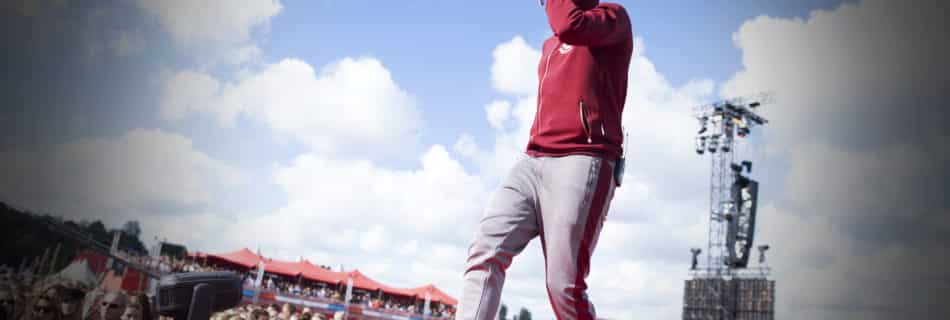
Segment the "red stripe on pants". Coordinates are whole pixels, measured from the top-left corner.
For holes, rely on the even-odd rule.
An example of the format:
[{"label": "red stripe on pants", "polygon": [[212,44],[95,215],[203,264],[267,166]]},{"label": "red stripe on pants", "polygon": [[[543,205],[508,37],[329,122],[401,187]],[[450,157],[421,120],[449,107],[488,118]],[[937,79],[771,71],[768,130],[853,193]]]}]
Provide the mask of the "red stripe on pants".
[{"label": "red stripe on pants", "polygon": [[608,193],[612,182],[612,171],[608,161],[601,161],[601,165],[599,170],[597,183],[590,208],[586,219],[585,228],[578,254],[578,265],[575,278],[575,298],[575,311],[578,319],[586,319],[593,320],[594,315],[590,312],[589,301],[581,294],[587,290],[585,279],[590,269],[591,247],[596,230],[599,225],[603,215]]}]

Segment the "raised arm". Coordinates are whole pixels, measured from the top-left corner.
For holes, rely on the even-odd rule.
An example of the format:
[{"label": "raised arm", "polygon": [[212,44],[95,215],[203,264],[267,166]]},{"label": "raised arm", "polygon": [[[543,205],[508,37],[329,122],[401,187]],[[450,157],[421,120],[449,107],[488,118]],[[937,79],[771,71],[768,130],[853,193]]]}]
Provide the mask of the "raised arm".
[{"label": "raised arm", "polygon": [[553,32],[562,42],[573,45],[597,47],[613,45],[632,37],[631,27],[629,17],[624,8],[618,4],[600,4],[586,11],[574,2],[587,0],[548,0],[545,7],[549,22]]}]

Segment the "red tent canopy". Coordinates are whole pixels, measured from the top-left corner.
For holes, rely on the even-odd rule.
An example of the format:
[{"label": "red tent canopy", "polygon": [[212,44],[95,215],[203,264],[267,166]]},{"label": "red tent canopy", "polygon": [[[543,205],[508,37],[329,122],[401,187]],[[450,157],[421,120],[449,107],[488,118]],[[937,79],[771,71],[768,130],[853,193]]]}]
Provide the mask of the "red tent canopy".
[{"label": "red tent canopy", "polygon": [[298,263],[302,274],[305,279],[333,284],[345,282],[346,274],[341,272],[334,272],[312,264],[308,261],[305,260]]},{"label": "red tent canopy", "polygon": [[372,291],[382,290],[385,289],[389,289],[387,286],[366,276],[357,270],[353,270],[345,274],[346,277],[352,278],[353,282],[353,287],[356,288]]},{"label": "red tent canopy", "polygon": [[215,259],[249,268],[255,268],[260,261],[264,262],[265,272],[293,277],[300,275],[305,279],[333,284],[346,283],[347,279],[352,278],[354,288],[370,291],[381,291],[389,294],[424,299],[428,292],[431,301],[456,306],[458,301],[431,284],[415,288],[397,288],[388,286],[368,277],[357,270],[346,272],[336,272],[324,269],[305,260],[296,262],[288,262],[263,258],[246,248],[242,249],[234,252],[221,254],[207,254],[208,259]]},{"label": "red tent canopy", "polygon": [[256,267],[261,260],[261,257],[246,248],[242,248],[242,249],[234,252],[221,254],[208,254],[207,256],[212,259],[216,259],[239,265],[248,268],[252,268]]},{"label": "red tent canopy", "polygon": [[[344,274],[344,282],[347,277],[353,277],[353,287],[371,291],[375,291],[380,290],[385,293],[393,295],[397,295],[416,298],[424,298],[425,294],[426,293],[412,289],[408,289],[392,287],[385,285],[368,277],[357,270],[353,270]],[[436,295],[430,293],[430,297],[435,299]]]},{"label": "red tent canopy", "polygon": [[82,250],[77,256],[74,260],[76,261],[83,260],[87,261],[87,264],[91,271],[98,275],[106,270],[106,264],[108,257],[104,255],[91,250]]},{"label": "red tent canopy", "polygon": [[408,290],[414,293],[419,298],[423,299],[428,292],[431,301],[439,302],[439,303],[451,305],[457,305],[457,300],[453,298],[439,289],[433,285],[429,284],[421,287],[409,289]]},{"label": "red tent canopy", "polygon": [[277,274],[290,277],[296,277],[302,273],[301,268],[298,262],[288,262],[268,259],[264,259],[264,268],[265,272]]}]

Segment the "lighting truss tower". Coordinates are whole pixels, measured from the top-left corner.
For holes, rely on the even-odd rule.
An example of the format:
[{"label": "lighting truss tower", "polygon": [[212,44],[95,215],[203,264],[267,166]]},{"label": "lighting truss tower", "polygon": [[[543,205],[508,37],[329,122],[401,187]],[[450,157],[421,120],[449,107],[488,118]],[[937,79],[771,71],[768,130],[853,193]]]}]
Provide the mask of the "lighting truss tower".
[{"label": "lighting truss tower", "polygon": [[749,268],[748,263],[753,250],[758,188],[758,182],[750,178],[752,163],[748,161],[737,161],[736,139],[748,136],[754,127],[768,124],[767,120],[756,113],[757,108],[771,102],[772,96],[769,92],[755,95],[733,98],[695,107],[694,115],[701,126],[695,138],[697,154],[709,156],[711,163],[709,221],[705,265],[697,267],[697,256],[702,251],[698,248],[691,249],[693,256],[692,279],[686,281],[684,300],[683,319],[772,319],[774,300],[774,281],[768,280],[769,268],[764,265],[764,252],[767,246],[760,246],[760,265],[756,268]]}]

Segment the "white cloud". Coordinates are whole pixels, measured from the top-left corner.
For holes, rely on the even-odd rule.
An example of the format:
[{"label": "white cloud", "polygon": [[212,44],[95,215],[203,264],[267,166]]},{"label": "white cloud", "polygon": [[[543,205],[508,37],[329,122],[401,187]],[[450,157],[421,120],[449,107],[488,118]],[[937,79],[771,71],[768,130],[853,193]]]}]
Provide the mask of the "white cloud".
[{"label": "white cloud", "polygon": [[[275,177],[277,184],[287,192],[288,202],[277,214],[299,215],[328,228],[339,228],[354,226],[380,231],[380,225],[392,230],[386,230],[402,235],[424,236],[428,235],[449,238],[457,237],[458,232],[453,232],[460,216],[473,221],[479,214],[480,201],[484,189],[479,179],[465,172],[461,165],[449,155],[443,147],[435,145],[420,158],[421,169],[411,171],[389,170],[368,161],[339,160],[315,154],[308,154],[297,157],[291,165],[277,168]],[[353,221],[352,217],[360,217],[360,221]]]},{"label": "white cloud", "polygon": [[146,40],[140,26],[135,23],[130,23],[119,18],[125,13],[122,8],[99,5],[90,5],[84,6],[65,3],[61,0],[30,0],[5,3],[0,6],[0,10],[10,10],[25,16],[19,29],[29,29],[31,34],[27,41],[19,44],[21,50],[27,50],[41,63],[49,63],[49,60],[61,59],[58,55],[65,53],[72,59],[74,55],[80,57],[83,63],[101,63],[110,61],[115,57],[124,57],[142,53],[146,45]]},{"label": "white cloud", "polygon": [[462,134],[458,139],[455,144],[453,149],[458,153],[464,157],[471,158],[477,157],[479,152],[478,147],[473,137],[469,134]]},{"label": "white cloud", "polygon": [[[179,120],[193,112],[202,111],[212,106],[208,106],[219,93],[221,85],[218,80],[206,74],[193,71],[182,71],[172,75],[162,81],[163,89],[163,97],[161,105],[161,114],[167,119]],[[220,119],[233,119],[238,111],[238,105],[224,110],[224,106],[214,106],[220,109],[215,111]]]},{"label": "white cloud", "polygon": [[[866,114],[871,123],[893,115],[887,106],[908,96],[907,87],[892,86],[891,72],[910,84],[932,77],[932,73],[898,72],[894,69],[916,70],[931,54],[915,52],[914,59],[902,60],[878,38],[863,34],[852,37],[851,28],[881,21],[882,25],[867,30],[902,29],[883,16],[898,9],[877,1],[812,14],[807,20],[758,18],[746,23],[734,37],[744,55],[744,69],[719,89],[723,96],[777,89],[779,102],[762,109],[773,121],[765,130],[765,145],[742,145],[758,166],[778,171],[755,173],[765,184],[782,186],[780,194],[769,194],[761,205],[758,242],[774,245],[770,257],[778,284],[778,315],[798,314],[810,319],[885,318],[905,306],[938,306],[935,298],[910,292],[895,299],[887,288],[910,288],[931,293],[927,280],[938,278],[945,265],[926,268],[928,247],[919,245],[927,234],[945,234],[950,226],[945,205],[933,215],[915,209],[890,218],[897,224],[921,226],[918,233],[902,237],[881,227],[856,225],[855,221],[887,224],[888,214],[902,210],[893,204],[921,198],[908,186],[944,164],[948,151],[885,139],[868,141],[878,131],[853,114]],[[486,108],[486,121],[494,130],[494,144],[482,150],[470,135],[461,134],[453,150],[478,164],[478,175],[469,174],[442,146],[431,147],[420,160],[421,169],[408,171],[387,169],[367,160],[344,160],[322,153],[308,153],[275,168],[275,179],[288,196],[288,202],[274,213],[241,221],[233,228],[279,253],[320,257],[354,267],[372,261],[373,276],[390,282],[411,284],[418,279],[430,279],[457,296],[468,238],[474,230],[486,198],[523,151],[534,114],[538,52],[518,37],[499,45],[493,53],[491,84],[510,99],[493,101]],[[683,280],[687,279],[688,248],[705,245],[708,163],[693,154],[692,137],[696,124],[690,115],[690,107],[709,100],[717,85],[699,78],[679,87],[671,85],[647,58],[642,40],[637,38],[623,122],[629,134],[628,167],[624,186],[618,189],[594,259],[588,285],[600,315],[610,317],[680,318]],[[303,63],[286,60],[230,84],[196,80],[208,92],[181,96],[211,96],[217,103],[169,107],[169,115],[205,112],[226,121],[244,113],[263,117],[276,128],[295,128],[277,123],[264,111],[219,102],[248,100],[235,92],[283,92],[286,83],[317,83],[346,76],[314,75]],[[503,299],[511,307],[527,306],[539,318],[553,318],[544,291],[543,262],[537,241],[513,262]],[[264,94],[249,101],[267,101],[292,94]],[[380,257],[373,252],[391,252],[414,259]],[[851,38],[855,42],[844,46],[833,39]],[[901,45],[916,49],[923,45],[909,41]],[[885,175],[870,181],[868,173]],[[277,229],[281,238],[266,237]],[[909,133],[898,131],[895,137],[906,137]]]},{"label": "white cloud", "polygon": [[243,183],[243,177],[239,170],[218,161],[195,149],[190,140],[182,136],[157,130],[136,129],[114,139],[84,139],[45,148],[26,150],[8,150],[0,153],[0,171],[5,178],[0,181],[0,194],[5,199],[13,199],[20,206],[72,218],[105,218],[114,220],[105,222],[117,225],[127,219],[141,219],[149,215],[186,215],[214,208],[220,190]]},{"label": "white cloud", "polygon": [[511,116],[511,104],[507,101],[497,101],[492,103],[485,107],[486,112],[489,123],[494,129],[499,130],[505,130],[505,123]]},{"label": "white cloud", "polygon": [[229,50],[220,58],[223,62],[230,64],[236,65],[247,62],[253,62],[257,60],[262,56],[262,52],[260,48],[255,45],[245,45],[240,47]]},{"label": "white cloud", "polygon": [[140,31],[121,30],[115,32],[112,40],[109,45],[110,48],[116,56],[123,57],[138,54],[144,51],[146,43],[144,36]]},{"label": "white cloud", "polygon": [[742,50],[743,69],[723,85],[722,92],[728,96],[764,91],[777,91],[776,103],[762,110],[765,115],[776,119],[764,133],[774,145],[785,148],[819,139],[826,140],[836,147],[858,147],[898,142],[915,133],[899,124],[913,121],[918,125],[933,126],[936,120],[923,117],[911,110],[926,110],[937,94],[947,88],[945,74],[933,71],[932,66],[941,64],[950,51],[950,47],[939,40],[950,25],[932,2],[924,1],[913,6],[887,1],[870,0],[854,4],[846,4],[832,11],[814,11],[806,20],[777,18],[761,16],[746,22],[733,36],[735,44]]},{"label": "white cloud", "polygon": [[417,142],[420,117],[412,97],[398,86],[382,63],[372,58],[345,58],[323,68],[318,75],[308,63],[295,59],[288,59],[266,66],[258,72],[250,72],[231,83],[220,81],[206,74],[192,71],[181,71],[163,80],[164,90],[161,110],[166,119],[178,119],[195,112],[212,115],[224,124],[232,124],[236,117],[243,114],[264,122],[279,134],[286,135],[307,146],[323,153],[351,153],[375,155],[413,151]]},{"label": "white cloud", "polygon": [[63,0],[16,0],[7,5],[11,7],[20,15],[27,17],[34,17],[42,14],[51,9],[57,9],[63,7],[65,3]]},{"label": "white cloud", "polygon": [[387,249],[387,248],[391,243],[391,237],[385,227],[378,225],[374,225],[364,232],[360,240],[360,249],[369,253],[378,253]]},{"label": "white cloud", "polygon": [[253,31],[266,27],[272,18],[279,14],[283,8],[279,0],[262,0],[244,1],[239,5],[227,0],[190,1],[186,0],[154,1],[142,0],[136,0],[135,4],[147,13],[155,17],[162,29],[170,34],[175,42],[184,48],[200,48],[213,51],[217,54],[227,54],[228,51],[246,46],[251,39]]},{"label": "white cloud", "polygon": [[[762,113],[773,121],[763,130],[770,157],[764,159],[788,171],[769,174],[767,183],[781,183],[781,194],[769,196],[758,238],[776,248],[770,258],[776,267],[778,314],[798,314],[811,319],[858,319],[927,318],[926,313],[948,310],[933,298],[947,295],[946,287],[936,284],[946,278],[932,272],[945,269],[947,261],[928,252],[931,248],[946,245],[948,203],[934,191],[948,176],[941,166],[949,160],[940,112],[927,106],[939,102],[946,91],[947,75],[934,70],[950,52],[941,32],[950,27],[933,3],[918,3],[913,6],[884,1],[865,1],[828,11],[813,11],[806,20],[762,17],[747,21],[733,37],[743,54],[743,69],[721,88],[725,96],[773,89],[777,94],[776,103],[762,108]],[[934,270],[921,270],[917,265],[933,265]]]},{"label": "white cloud", "polygon": [[[341,159],[323,154],[309,153],[298,156],[290,163],[273,167],[273,181],[286,195],[287,200],[281,207],[269,213],[242,216],[236,221],[222,221],[224,239],[217,239],[215,243],[237,243],[244,246],[260,245],[268,256],[291,260],[303,256],[319,264],[343,264],[347,269],[358,268],[369,276],[390,284],[418,286],[420,281],[432,282],[450,291],[456,282],[466,254],[465,249],[473,231],[467,227],[479,220],[487,189],[478,177],[470,174],[441,146],[435,145],[418,158],[420,168],[412,170],[389,169],[369,160]],[[281,237],[273,237],[276,231]]]},{"label": "white cloud", "polygon": [[[116,140],[86,140],[56,148],[48,157],[22,151],[2,153],[5,180],[0,182],[3,195],[15,193],[21,199],[47,199],[47,188],[66,195],[62,204],[42,204],[44,208],[66,208],[80,199],[110,198],[86,204],[95,208],[140,208],[154,203],[200,209],[178,221],[194,228],[165,228],[158,233],[214,251],[261,245],[267,255],[290,260],[303,256],[320,263],[359,268],[387,283],[415,285],[424,278],[458,297],[467,245],[490,193],[523,151],[534,115],[539,51],[517,36],[495,48],[490,81],[496,90],[509,96],[486,105],[486,123],[494,129],[494,144],[482,150],[471,135],[461,134],[453,150],[477,164],[478,174],[470,173],[441,145],[431,146],[420,155],[418,169],[390,169],[371,159],[379,153],[404,152],[414,146],[420,117],[411,96],[398,87],[383,64],[373,58],[339,60],[317,72],[303,60],[287,59],[239,74],[234,80],[220,80],[204,72],[180,71],[164,80],[161,116],[173,121],[199,113],[232,125],[239,116],[255,119],[310,148],[288,163],[274,163],[272,180],[286,196],[286,202],[272,212],[224,216],[204,209],[216,200],[215,191],[227,188],[240,174],[194,149],[186,138],[161,132],[136,131]],[[885,13],[914,8],[869,1],[802,19],[757,18],[744,25],[734,38],[744,55],[744,69],[719,89],[725,95],[778,89],[780,102],[763,109],[774,120],[763,132],[779,172],[765,172],[763,183],[783,186],[781,194],[771,194],[761,208],[760,243],[771,243],[775,249],[770,255],[779,283],[779,315],[800,314],[804,319],[874,317],[895,305],[939,303],[932,298],[911,293],[895,299],[885,294],[901,280],[932,279],[948,266],[925,268],[927,249],[901,238],[869,244],[850,221],[883,221],[895,202],[917,197],[914,192],[887,185],[904,186],[936,170],[948,152],[907,144],[868,142],[863,135],[877,132],[852,115],[862,114],[879,121],[893,115],[888,103],[908,97],[906,87],[890,85],[896,81],[916,83],[933,75],[919,70],[936,58],[912,37],[900,37],[896,47],[914,48],[907,59],[879,39],[902,28]],[[629,134],[626,185],[618,189],[596,253],[588,284],[599,314],[604,317],[667,319],[679,318],[689,247],[705,245],[708,163],[692,153],[692,135],[697,126],[688,108],[709,99],[717,84],[700,78],[678,87],[669,83],[647,57],[642,40],[637,38],[623,122]],[[193,3],[141,3],[184,46],[206,41],[236,49],[233,61],[240,62],[260,56],[260,49],[249,42],[251,33],[281,11],[277,2],[246,10],[227,5],[210,20],[235,20],[218,26],[202,21],[192,30],[183,30],[178,11]],[[504,299],[512,309],[525,305],[539,318],[553,318],[545,294],[541,248],[535,240],[509,269]],[[928,225],[927,232],[950,232],[945,208],[934,216],[915,211],[893,216],[895,222]],[[148,216],[142,225],[172,225],[159,216]],[[754,157],[764,157],[758,145],[747,145]],[[882,24],[857,33],[849,27]],[[886,174],[870,182],[867,172]],[[857,290],[877,280],[874,290]],[[908,29],[933,22],[925,19]],[[907,171],[898,164],[910,159]],[[79,173],[70,167],[93,168]]]},{"label": "white cloud", "polygon": [[540,51],[535,49],[528,45],[522,37],[518,36],[496,47],[493,53],[494,60],[491,67],[492,81],[494,88],[502,92],[520,96],[530,96],[536,94],[537,85],[538,81],[537,76],[537,67],[541,55]]}]

